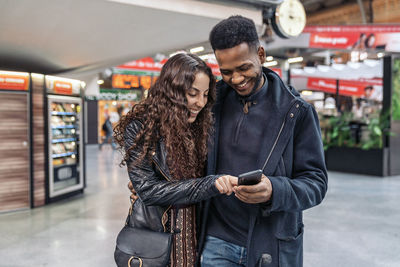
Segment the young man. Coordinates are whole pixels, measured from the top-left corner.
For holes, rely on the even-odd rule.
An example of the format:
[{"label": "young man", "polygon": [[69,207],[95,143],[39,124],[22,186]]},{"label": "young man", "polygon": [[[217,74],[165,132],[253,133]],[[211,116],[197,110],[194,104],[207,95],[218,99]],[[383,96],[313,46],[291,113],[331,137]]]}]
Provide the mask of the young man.
[{"label": "young man", "polygon": [[327,176],[318,118],[312,106],[304,101],[293,88],[285,86],[277,74],[261,66],[265,60],[265,51],[259,43],[257,32],[253,21],[240,16],[233,16],[215,25],[210,34],[210,41],[220,68],[223,80],[217,84],[217,101],[214,108],[215,122],[215,130],[208,157],[208,174],[225,173],[237,176],[242,173],[262,168],[264,174],[260,183],[252,186],[240,186],[236,188],[235,195],[217,197],[203,204],[200,219],[202,223],[199,242],[202,267],[220,266],[302,266],[302,240],[303,232],[302,211],[319,204],[324,197],[327,189]]}]

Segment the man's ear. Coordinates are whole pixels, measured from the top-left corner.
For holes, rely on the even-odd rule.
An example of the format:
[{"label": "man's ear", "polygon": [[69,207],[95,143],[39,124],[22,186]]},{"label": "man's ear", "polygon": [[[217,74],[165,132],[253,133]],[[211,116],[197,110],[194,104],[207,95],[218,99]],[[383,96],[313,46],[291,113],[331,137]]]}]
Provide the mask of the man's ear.
[{"label": "man's ear", "polygon": [[265,51],[262,45],[260,45],[257,50],[258,57],[260,60],[262,65],[265,62],[266,58]]}]

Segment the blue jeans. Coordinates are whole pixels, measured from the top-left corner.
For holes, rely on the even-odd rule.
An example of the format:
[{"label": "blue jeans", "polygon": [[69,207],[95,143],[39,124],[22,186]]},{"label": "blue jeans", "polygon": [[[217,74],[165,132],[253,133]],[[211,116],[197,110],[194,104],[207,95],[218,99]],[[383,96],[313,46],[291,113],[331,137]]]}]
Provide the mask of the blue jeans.
[{"label": "blue jeans", "polygon": [[206,239],[204,247],[201,258],[201,267],[216,267],[214,266],[223,267],[245,267],[247,254],[246,248],[220,239],[212,236],[206,236]]}]

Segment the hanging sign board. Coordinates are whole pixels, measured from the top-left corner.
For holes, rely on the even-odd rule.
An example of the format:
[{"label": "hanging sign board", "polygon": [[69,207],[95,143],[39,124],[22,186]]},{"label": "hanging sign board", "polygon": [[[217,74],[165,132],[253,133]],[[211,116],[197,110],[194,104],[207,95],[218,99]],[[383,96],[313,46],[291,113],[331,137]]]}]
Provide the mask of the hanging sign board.
[{"label": "hanging sign board", "polygon": [[400,24],[395,25],[365,25],[367,26],[360,25],[332,26],[309,26],[304,29],[303,34],[309,34],[309,47],[312,48],[348,49],[363,50],[382,50],[390,52],[400,52]]},{"label": "hanging sign board", "polygon": [[161,69],[164,63],[158,62],[154,62],[154,61],[151,57],[147,57],[142,59],[128,62],[121,65],[117,66],[117,68],[124,69],[129,69],[147,71],[154,71],[159,72]]},{"label": "hanging sign board", "polygon": [[[366,87],[373,87],[377,100],[382,101],[381,96],[382,98],[382,88],[383,84],[382,79],[361,79],[359,80],[339,80],[339,93],[340,95],[361,97],[364,96]],[[336,88],[337,80],[333,79],[329,79],[309,77],[307,83],[307,88],[310,89],[326,92],[327,93],[336,94]]]},{"label": "hanging sign board", "polygon": [[[140,86],[141,86],[146,89],[149,89],[159,75],[162,67],[168,59],[165,59],[160,62],[155,62],[151,57],[147,57],[139,60],[128,62],[113,68],[113,88],[138,88],[139,86],[135,86],[139,83],[135,80],[140,79]],[[219,69],[219,65],[215,62],[205,62],[211,69],[213,74],[218,80],[221,79],[221,74]],[[130,77],[116,76],[114,77],[115,73],[120,74],[132,74],[140,77]],[[133,78],[135,81],[132,86],[129,87],[130,82]],[[114,84],[114,78],[115,80],[115,87]]]},{"label": "hanging sign board", "polygon": [[336,87],[337,87],[335,79],[329,79],[317,78],[313,78],[309,77],[307,83],[307,88],[325,92],[329,93],[336,94]]}]

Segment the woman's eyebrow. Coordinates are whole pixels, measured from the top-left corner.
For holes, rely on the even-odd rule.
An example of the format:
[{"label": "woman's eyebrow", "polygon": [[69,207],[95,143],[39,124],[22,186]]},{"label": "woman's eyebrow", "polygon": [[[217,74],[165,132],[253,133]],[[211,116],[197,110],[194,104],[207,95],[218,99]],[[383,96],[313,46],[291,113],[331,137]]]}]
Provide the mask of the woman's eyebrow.
[{"label": "woman's eyebrow", "polygon": [[[189,88],[192,89],[193,89],[199,92],[201,92],[201,90],[197,88],[193,87]],[[203,92],[205,92],[209,91],[209,89],[208,89]]]}]

